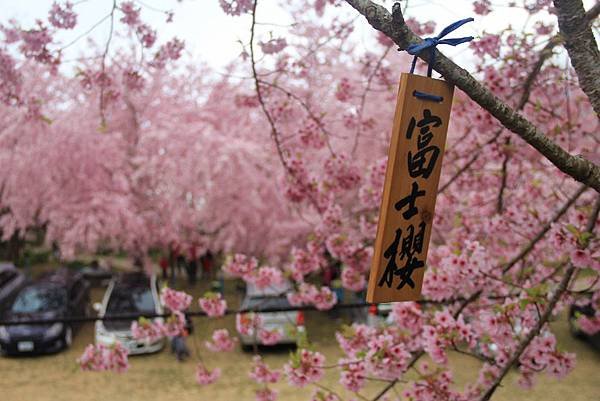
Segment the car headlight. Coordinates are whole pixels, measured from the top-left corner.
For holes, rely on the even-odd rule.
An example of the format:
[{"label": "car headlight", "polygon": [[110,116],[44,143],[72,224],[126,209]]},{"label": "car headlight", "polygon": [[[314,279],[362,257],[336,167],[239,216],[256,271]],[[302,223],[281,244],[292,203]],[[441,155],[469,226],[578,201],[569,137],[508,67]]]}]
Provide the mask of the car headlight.
[{"label": "car headlight", "polygon": [[10,336],[6,327],[7,326],[0,326],[0,340],[7,342],[10,341]]},{"label": "car headlight", "polygon": [[44,337],[45,339],[58,337],[61,333],[63,330],[63,324],[61,323],[55,323],[45,332]]}]

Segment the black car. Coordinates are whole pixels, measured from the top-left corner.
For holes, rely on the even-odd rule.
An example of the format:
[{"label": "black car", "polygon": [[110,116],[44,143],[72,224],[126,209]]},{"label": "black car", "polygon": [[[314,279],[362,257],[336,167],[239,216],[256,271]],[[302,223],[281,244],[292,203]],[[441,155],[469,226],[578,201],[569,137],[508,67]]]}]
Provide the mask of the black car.
[{"label": "black car", "polygon": [[31,284],[27,285],[20,290],[9,310],[4,313],[2,321],[23,321],[23,324],[15,325],[0,326],[0,352],[10,355],[55,352],[71,346],[74,325],[58,322],[51,324],[27,324],[27,320],[54,319],[60,319],[72,316],[85,316],[89,310],[89,285],[83,278],[81,274],[72,273],[65,269],[43,277]]},{"label": "black car", "polygon": [[594,317],[596,315],[596,311],[591,304],[588,304],[583,306],[577,305],[571,305],[569,312],[569,325],[571,332],[574,336],[578,338],[586,341],[596,349],[600,350],[600,332],[596,333],[592,335],[585,333],[579,326],[578,319],[583,316],[586,316],[590,318]]},{"label": "black car", "polygon": [[10,263],[0,263],[0,316],[6,308],[10,307],[16,295],[20,289],[25,283],[25,275],[20,270],[16,269],[14,265]]}]

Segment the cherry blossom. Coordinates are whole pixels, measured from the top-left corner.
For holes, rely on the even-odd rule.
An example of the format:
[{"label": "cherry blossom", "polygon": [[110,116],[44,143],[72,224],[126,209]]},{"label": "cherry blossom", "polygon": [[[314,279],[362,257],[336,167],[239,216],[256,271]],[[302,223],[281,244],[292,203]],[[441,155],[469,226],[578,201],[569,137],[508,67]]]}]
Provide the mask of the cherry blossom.
[{"label": "cherry blossom", "polygon": [[281,52],[287,45],[286,39],[282,38],[273,38],[266,42],[259,42],[259,45],[264,54],[273,54]]},{"label": "cherry blossom", "polygon": [[284,371],[290,383],[295,386],[302,387],[313,382],[320,380],[324,374],[323,363],[324,365],[325,358],[322,354],[304,349],[300,349],[290,357],[290,361],[284,365]]},{"label": "cherry blossom", "polygon": [[164,336],[172,337],[180,335],[184,332],[185,328],[185,317],[183,313],[179,311],[174,311],[166,320],[162,328]]},{"label": "cherry blossom", "polygon": [[259,314],[251,313],[240,313],[236,314],[236,328],[239,333],[243,335],[252,336],[262,325],[262,319]]},{"label": "cherry blossom", "polygon": [[267,365],[263,361],[261,356],[258,355],[253,358],[253,366],[251,371],[249,375],[251,379],[260,384],[271,384],[275,383],[279,381],[281,375],[279,371],[269,369]]},{"label": "cherry blossom", "polygon": [[67,29],[71,29],[75,27],[77,23],[77,14],[72,10],[73,4],[69,2],[65,2],[63,6],[55,2],[50,9],[48,19],[51,25],[57,28]]},{"label": "cherry blossom", "polygon": [[200,385],[207,385],[215,383],[219,379],[221,375],[221,369],[216,368],[211,371],[207,369],[203,363],[198,363],[196,367],[196,382]]},{"label": "cherry blossom", "polygon": [[91,344],[86,347],[83,353],[77,361],[80,365],[81,369],[85,371],[114,371],[120,373],[127,371],[129,367],[128,360],[128,351],[119,342],[115,342],[112,346],[107,346],[102,344],[94,345]]},{"label": "cherry blossom", "polygon": [[162,304],[173,312],[178,311],[180,312],[188,309],[191,304],[192,300],[192,296],[181,291],[177,291],[172,289],[168,287],[164,287],[161,291],[160,298]]},{"label": "cherry blossom", "polygon": [[277,398],[278,393],[276,390],[266,387],[259,389],[255,390],[255,394],[256,398],[257,401],[275,401]]},{"label": "cherry blossom", "polygon": [[223,299],[221,294],[212,292],[206,292],[203,297],[198,300],[198,303],[201,309],[210,317],[219,317],[224,316],[227,308],[227,302]]},{"label": "cherry blossom", "polygon": [[207,341],[205,343],[206,348],[213,352],[228,352],[233,350],[237,342],[237,338],[232,338],[229,333],[227,329],[218,329],[213,332],[211,342]]},{"label": "cherry blossom", "polygon": [[145,318],[141,317],[136,321],[132,322],[131,329],[132,335],[134,339],[148,343],[153,343],[162,338],[165,331],[164,325],[162,323],[149,320]]},{"label": "cherry blossom", "polygon": [[283,337],[283,332],[279,329],[274,329],[270,330],[262,329],[258,331],[258,337],[260,341],[263,345],[274,345],[278,343]]}]

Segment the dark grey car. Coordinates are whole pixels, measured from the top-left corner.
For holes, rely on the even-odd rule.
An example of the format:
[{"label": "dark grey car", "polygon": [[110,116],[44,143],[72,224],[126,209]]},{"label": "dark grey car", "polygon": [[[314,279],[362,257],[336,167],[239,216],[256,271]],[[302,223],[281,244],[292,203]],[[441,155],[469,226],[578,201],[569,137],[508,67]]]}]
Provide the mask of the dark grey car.
[{"label": "dark grey car", "polygon": [[[0,353],[11,355],[48,353],[56,352],[69,347],[72,342],[73,332],[79,325],[60,322],[62,319],[73,316],[85,316],[89,310],[89,285],[83,278],[81,274],[73,273],[65,268],[44,276],[22,288],[8,310],[2,315],[2,320],[21,322],[23,324],[0,326]],[[55,320],[55,323],[41,324],[26,324],[31,320]]]},{"label": "dark grey car", "polygon": [[0,315],[11,305],[17,293],[26,282],[25,275],[11,263],[0,263]]}]

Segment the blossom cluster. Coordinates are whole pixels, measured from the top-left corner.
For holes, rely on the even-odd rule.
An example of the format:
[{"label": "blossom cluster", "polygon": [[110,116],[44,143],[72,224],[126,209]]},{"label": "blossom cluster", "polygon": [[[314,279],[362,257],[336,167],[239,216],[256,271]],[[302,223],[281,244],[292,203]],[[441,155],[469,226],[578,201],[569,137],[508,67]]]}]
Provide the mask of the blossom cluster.
[{"label": "blossom cluster", "polygon": [[202,311],[206,313],[210,317],[219,317],[224,316],[227,309],[227,303],[220,293],[206,292],[203,297],[198,300],[198,304]]},{"label": "blossom cluster", "polygon": [[299,349],[296,353],[292,355],[289,362],[284,365],[284,371],[288,379],[289,383],[295,386],[302,387],[319,380],[324,376],[324,367],[325,357],[320,353],[303,349]]},{"label": "blossom cluster", "polygon": [[112,346],[107,346],[102,344],[94,345],[91,344],[86,347],[83,353],[77,360],[82,370],[87,371],[113,371],[121,373],[127,371],[129,367],[128,358],[128,352],[126,348],[122,346],[120,342],[115,342]]}]

